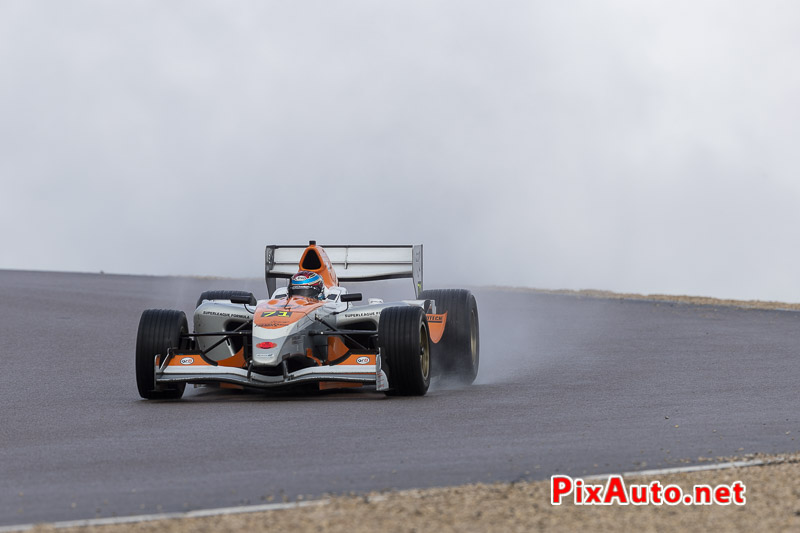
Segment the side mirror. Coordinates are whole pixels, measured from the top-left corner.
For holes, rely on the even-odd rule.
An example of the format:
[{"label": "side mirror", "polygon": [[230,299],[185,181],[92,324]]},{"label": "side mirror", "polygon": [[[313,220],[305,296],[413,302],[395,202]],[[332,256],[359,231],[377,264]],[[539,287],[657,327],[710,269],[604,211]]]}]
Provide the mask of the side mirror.
[{"label": "side mirror", "polygon": [[257,304],[256,298],[251,294],[243,295],[231,295],[230,301],[235,304],[243,304],[253,306]]},{"label": "side mirror", "polygon": [[362,301],[363,297],[362,293],[350,293],[346,294],[342,294],[340,298],[341,302],[351,302]]}]

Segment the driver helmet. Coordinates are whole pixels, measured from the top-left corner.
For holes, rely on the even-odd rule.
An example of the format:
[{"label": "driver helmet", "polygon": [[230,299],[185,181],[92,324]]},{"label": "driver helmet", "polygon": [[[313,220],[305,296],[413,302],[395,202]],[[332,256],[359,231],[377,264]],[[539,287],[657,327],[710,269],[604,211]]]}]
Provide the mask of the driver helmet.
[{"label": "driver helmet", "polygon": [[321,299],[323,298],[324,283],[320,275],[316,273],[308,271],[300,271],[292,276],[288,289],[289,296],[299,296],[308,298]]}]

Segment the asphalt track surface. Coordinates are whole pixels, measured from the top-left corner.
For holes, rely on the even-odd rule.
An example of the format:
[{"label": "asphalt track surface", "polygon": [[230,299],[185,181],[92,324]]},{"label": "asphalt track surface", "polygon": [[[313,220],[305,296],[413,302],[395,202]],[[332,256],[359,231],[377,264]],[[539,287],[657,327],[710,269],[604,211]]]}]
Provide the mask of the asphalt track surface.
[{"label": "asphalt track surface", "polygon": [[[146,308],[177,308],[190,312],[200,291],[214,288],[249,289],[264,298],[264,282],[79,274],[0,271],[0,525],[177,511],[318,497],[324,494],[545,478],[555,473],[590,474],[683,465],[685,460],[757,452],[780,453],[800,450],[798,405],[800,313],[624,300],[609,300],[477,288],[481,325],[481,370],[476,385],[462,389],[435,388],[423,398],[387,398],[376,392],[327,393],[308,397],[190,388],[181,402],[140,400],[134,378],[134,347],[139,315]],[[368,296],[408,297],[412,287],[399,283],[375,287],[394,294],[378,293],[363,284],[358,287]]]}]

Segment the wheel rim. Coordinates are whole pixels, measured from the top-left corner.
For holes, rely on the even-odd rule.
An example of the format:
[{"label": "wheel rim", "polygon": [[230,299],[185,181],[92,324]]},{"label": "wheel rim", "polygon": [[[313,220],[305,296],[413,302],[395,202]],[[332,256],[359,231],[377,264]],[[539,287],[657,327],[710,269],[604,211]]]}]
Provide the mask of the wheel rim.
[{"label": "wheel rim", "polygon": [[470,343],[471,357],[473,369],[477,362],[477,352],[478,354],[477,345],[477,319],[475,311],[471,309],[470,318]]},{"label": "wheel rim", "polygon": [[430,355],[428,334],[426,329],[423,325],[420,329],[420,366],[423,379],[427,381],[430,367]]}]

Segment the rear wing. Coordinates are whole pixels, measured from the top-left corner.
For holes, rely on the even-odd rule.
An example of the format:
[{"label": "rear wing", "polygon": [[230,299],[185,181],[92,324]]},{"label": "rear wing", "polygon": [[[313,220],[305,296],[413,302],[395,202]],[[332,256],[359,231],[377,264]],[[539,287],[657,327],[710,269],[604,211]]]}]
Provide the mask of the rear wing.
[{"label": "rear wing", "polygon": [[[391,245],[383,246],[361,245],[343,245],[321,246],[327,254],[339,281],[365,281],[412,278],[417,296],[423,289],[422,244],[418,245]],[[267,245],[265,252],[265,275],[269,296],[276,290],[276,279],[288,279],[298,271],[299,263],[307,246],[303,245]]]}]

